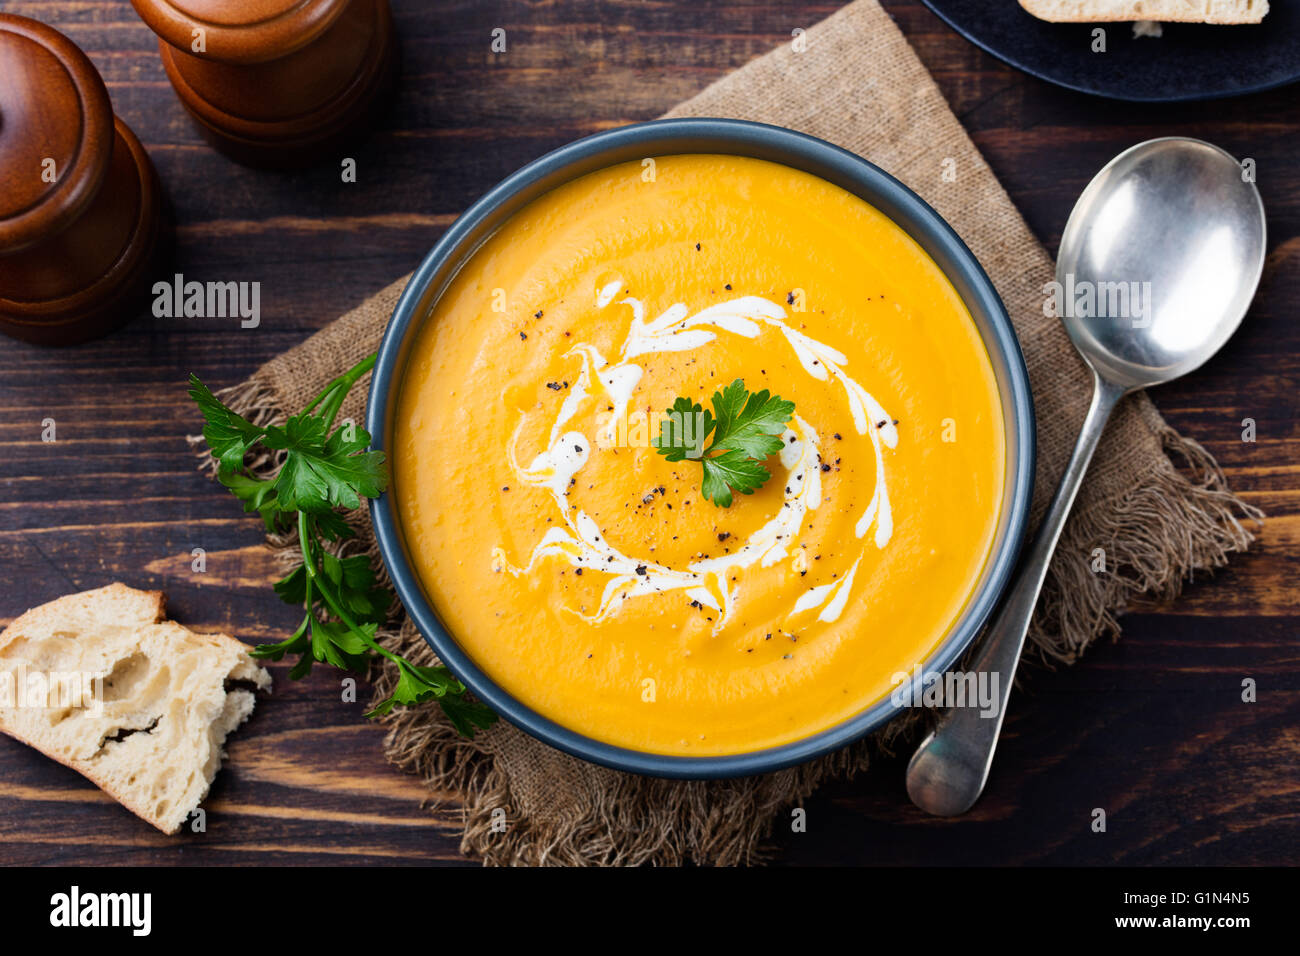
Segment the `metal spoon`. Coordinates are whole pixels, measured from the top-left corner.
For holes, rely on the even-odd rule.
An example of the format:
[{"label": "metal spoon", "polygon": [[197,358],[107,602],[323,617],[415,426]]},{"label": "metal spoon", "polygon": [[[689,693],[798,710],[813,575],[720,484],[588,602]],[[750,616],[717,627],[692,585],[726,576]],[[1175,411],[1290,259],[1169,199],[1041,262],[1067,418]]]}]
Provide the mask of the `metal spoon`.
[{"label": "metal spoon", "polygon": [[[1265,220],[1262,202],[1252,179],[1232,156],[1211,144],[1188,138],[1159,138],[1139,144],[1118,155],[1099,172],[1078,199],[1064,230],[1055,273],[1063,307],[1056,310],[1076,348],[1094,373],[1094,392],[1077,443],[1055,495],[972,665],[974,671],[998,674],[996,714],[982,718],[979,706],[952,708],[917,749],[906,771],[907,790],[914,804],[933,815],[949,816],[964,813],[978,800],[987,779],[1017,665],[1049,562],[1083,477],[1113,407],[1129,391],[1166,382],[1193,371],[1218,351],[1238,327],[1259,283],[1265,256]],[[1086,297],[1090,288],[1094,297],[1091,315]]]}]

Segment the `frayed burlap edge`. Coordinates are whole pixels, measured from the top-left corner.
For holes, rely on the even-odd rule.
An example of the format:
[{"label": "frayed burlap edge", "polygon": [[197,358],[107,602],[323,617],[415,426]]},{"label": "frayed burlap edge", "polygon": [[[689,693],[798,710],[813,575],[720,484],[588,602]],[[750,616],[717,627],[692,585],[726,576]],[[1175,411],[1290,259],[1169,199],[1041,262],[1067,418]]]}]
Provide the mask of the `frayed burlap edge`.
[{"label": "frayed burlap edge", "polygon": [[[526,818],[515,820],[501,833],[492,811],[513,805],[509,783],[483,733],[471,741],[459,736],[446,720],[431,720],[419,710],[398,709],[387,717],[386,755],[398,767],[421,777],[435,807],[453,799],[461,805],[464,825],[461,850],[491,865],[729,865],[762,863],[769,855],[765,845],[780,811],[797,806],[828,780],[850,779],[868,767],[872,754],[891,754],[896,746],[916,739],[933,718],[927,711],[909,711],[865,739],[836,753],[769,775],[722,782],[655,780],[623,775],[594,802],[572,807],[543,831]],[[1146,480],[1116,500],[1107,512],[1076,512],[1066,525],[1033,619],[1031,653],[1040,664],[1074,663],[1098,637],[1119,635],[1117,618],[1134,598],[1172,601],[1197,571],[1222,567],[1232,553],[1245,551],[1255,538],[1242,521],[1260,522],[1264,513],[1229,491],[1221,467],[1204,447],[1157,419],[1152,424],[1165,449]],[[273,388],[257,376],[217,393],[225,403],[259,425],[284,421]],[[417,663],[437,663],[434,654],[399,608],[379,639]],[[339,549],[376,554],[366,512],[360,509],[347,515],[360,534]],[[267,538],[285,572],[301,562],[295,533]],[[249,470],[260,479],[273,476],[281,464],[278,456],[262,454],[248,460]],[[395,668],[383,665],[373,673],[376,702],[388,695],[396,679]],[[198,435],[188,438],[210,475],[216,467]],[[1104,570],[1094,570],[1097,549],[1104,551]]]},{"label": "frayed burlap edge", "polygon": [[[800,804],[828,779],[850,779],[868,766],[870,752],[888,751],[888,743],[901,734],[903,721],[896,721],[877,735],[828,756],[760,778],[744,778],[733,781],[679,781],[618,775],[614,786],[600,792],[598,802],[569,808],[560,820],[537,829],[529,819],[512,820],[504,833],[495,826],[493,810],[513,805],[509,782],[494,756],[474,742],[460,738],[446,722],[432,722],[412,710],[392,715],[386,746],[388,757],[399,767],[420,776],[434,793],[433,802],[453,797],[463,806],[462,852],[481,857],[486,865],[572,866],[587,865],[730,865],[763,863],[769,856],[765,843],[773,821],[783,809]],[[403,628],[397,645],[414,660],[428,662],[434,655],[410,625]],[[390,670],[377,682],[376,693],[386,693],[395,678]]]},{"label": "frayed burlap edge", "polygon": [[1229,554],[1245,551],[1255,539],[1242,520],[1260,524],[1265,514],[1228,490],[1225,475],[1213,456],[1198,442],[1184,437],[1162,420],[1152,423],[1166,455],[1157,459],[1145,481],[1114,501],[1109,510],[1072,514],[1064,529],[1032,621],[1030,635],[1035,647],[1047,658],[1073,664],[1096,638],[1119,635],[1118,618],[1137,596],[1165,603],[1175,599],[1197,571],[1211,571],[1227,564]]}]

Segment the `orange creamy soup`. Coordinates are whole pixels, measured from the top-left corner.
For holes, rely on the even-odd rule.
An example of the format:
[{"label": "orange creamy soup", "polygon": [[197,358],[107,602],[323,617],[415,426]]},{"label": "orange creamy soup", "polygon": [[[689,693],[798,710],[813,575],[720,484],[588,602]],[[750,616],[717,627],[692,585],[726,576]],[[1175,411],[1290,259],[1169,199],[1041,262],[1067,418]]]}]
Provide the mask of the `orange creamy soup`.
[{"label": "orange creamy soup", "polygon": [[[994,371],[968,311],[933,261],[895,224],[860,198],[811,175],[761,160],[711,155],[681,155],[611,167],[558,188],[520,211],[477,252],[444,294],[414,345],[401,386],[393,449],[393,489],[412,560],[441,619],[476,663],[515,698],[562,725],[606,743],[673,756],[733,754],[789,743],[839,723],[877,701],[940,642],[965,606],[990,551],[1004,488],[1004,438]],[[796,403],[763,487],[723,508],[702,497],[699,461],[670,462],[650,444],[666,409],[681,395],[709,407],[711,394],[737,379]]]}]

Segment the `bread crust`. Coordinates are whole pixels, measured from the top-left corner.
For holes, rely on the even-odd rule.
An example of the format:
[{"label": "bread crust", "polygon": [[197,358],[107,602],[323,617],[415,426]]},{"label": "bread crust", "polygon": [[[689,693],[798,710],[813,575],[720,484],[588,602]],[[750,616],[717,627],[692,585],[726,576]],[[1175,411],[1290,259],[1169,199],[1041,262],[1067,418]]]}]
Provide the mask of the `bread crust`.
[{"label": "bread crust", "polygon": [[60,621],[82,616],[90,617],[111,610],[122,615],[123,620],[141,624],[160,623],[165,617],[166,596],[163,591],[134,589],[119,582],[115,582],[101,588],[65,595],[30,609],[12,621],[0,633],[0,656],[2,656],[12,640],[26,632],[38,630],[45,621]]}]

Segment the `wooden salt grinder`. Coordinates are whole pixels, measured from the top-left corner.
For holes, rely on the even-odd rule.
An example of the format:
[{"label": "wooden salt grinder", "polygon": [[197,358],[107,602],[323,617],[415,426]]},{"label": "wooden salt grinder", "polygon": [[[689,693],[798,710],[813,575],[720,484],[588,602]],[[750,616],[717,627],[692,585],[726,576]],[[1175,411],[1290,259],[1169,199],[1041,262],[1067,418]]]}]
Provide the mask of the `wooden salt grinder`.
[{"label": "wooden salt grinder", "polygon": [[59,345],[74,344],[101,335],[127,320],[144,304],[143,288],[156,246],[160,222],[160,198],[155,172],[146,152],[129,128],[114,116],[105,84],[91,62],[73,42],[52,28],[25,17],[0,13],[0,331],[33,343]]},{"label": "wooden salt grinder", "polygon": [[394,58],[393,26],[387,0],[131,0],[140,17],[157,34],[164,67],[176,93],[210,143],[236,160],[254,166],[287,166],[319,158],[321,149],[339,142],[364,119],[373,100],[391,76]]}]

